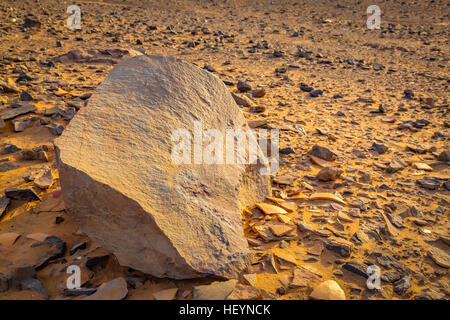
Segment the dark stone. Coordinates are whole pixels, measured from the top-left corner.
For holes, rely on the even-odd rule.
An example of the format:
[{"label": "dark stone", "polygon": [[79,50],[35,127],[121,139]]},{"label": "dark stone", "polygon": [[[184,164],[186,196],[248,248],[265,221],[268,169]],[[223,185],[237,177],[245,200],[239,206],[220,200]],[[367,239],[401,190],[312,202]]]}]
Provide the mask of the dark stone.
[{"label": "dark stone", "polygon": [[383,105],[379,105],[378,111],[379,113],[383,113],[384,114],[388,112],[387,108]]},{"label": "dark stone", "polygon": [[23,267],[18,267],[8,274],[6,276],[8,279],[9,288],[15,288],[20,289],[21,285],[21,284],[25,279],[30,278],[36,278],[36,271],[34,267],[32,266],[27,266]]},{"label": "dark stone", "polygon": [[377,256],[376,261],[377,259],[377,264],[382,266],[387,269],[395,268],[393,269],[395,269],[403,275],[405,276],[409,273],[409,269],[402,263],[391,257],[383,255],[379,255],[381,256]]},{"label": "dark stone", "polygon": [[86,242],[83,242],[79,243],[75,245],[71,248],[69,252],[71,256],[72,255],[75,254],[78,250],[82,250],[86,249],[87,245],[87,243]]},{"label": "dark stone", "polygon": [[346,182],[339,182],[341,183],[336,183],[333,185],[333,189],[337,189],[345,187],[349,186],[348,185],[348,183]]},{"label": "dark stone", "polygon": [[403,160],[396,158],[395,158],[390,161],[388,168],[387,166],[386,172],[390,173],[394,173],[407,167],[407,165]]},{"label": "dark stone", "polygon": [[312,149],[307,153],[310,155],[312,155],[321,159],[328,161],[332,161],[336,159],[336,154],[330,150],[328,148],[317,145],[314,145]]},{"label": "dark stone", "polygon": [[67,263],[67,259],[63,258],[58,259],[54,260],[53,259],[52,264],[65,264]]},{"label": "dark stone", "polygon": [[20,95],[20,100],[23,101],[32,101],[33,99],[33,98],[30,93],[29,93],[26,91],[22,91]]},{"label": "dark stone", "polygon": [[1,154],[11,154],[17,152],[21,150],[20,148],[12,144],[7,144],[9,145],[5,146],[1,152]]},{"label": "dark stone", "polygon": [[339,241],[331,239],[326,240],[326,248],[331,251],[333,251],[337,253],[343,257],[349,257],[352,251],[353,247],[350,243],[344,242]]},{"label": "dark stone", "polygon": [[49,150],[44,146],[40,146],[32,149],[26,149],[21,152],[21,159],[24,160],[32,161],[36,160],[40,160],[48,162],[48,157],[45,151],[45,150]]},{"label": "dark stone", "polygon": [[265,96],[266,94],[266,90],[263,88],[259,88],[261,89],[256,89],[252,92],[252,96],[255,97],[260,98]]},{"label": "dark stone", "polygon": [[445,182],[444,185],[447,190],[450,191],[450,180],[449,180]]},{"label": "dark stone", "polygon": [[48,295],[43,287],[41,282],[38,279],[34,278],[27,278],[23,280],[21,284],[21,289],[24,290],[30,290],[35,291],[43,295],[47,298],[48,298]]},{"label": "dark stone", "polygon": [[414,206],[411,206],[410,209],[411,215],[417,218],[419,218],[423,216],[421,211]]},{"label": "dark stone", "polygon": [[51,263],[55,260],[62,257],[66,250],[66,243],[58,237],[54,236],[49,236],[42,242],[34,243],[31,247],[33,248],[45,245],[50,249],[54,249],[47,253],[42,256],[43,262],[35,266],[36,270],[40,270]]},{"label": "dark stone", "polygon": [[279,152],[282,154],[286,155],[291,154],[296,152],[290,147],[287,147],[282,149]]},{"label": "dark stone", "polygon": [[402,123],[397,126],[398,130],[408,129],[412,131],[417,131],[417,129],[421,129],[426,126],[430,124],[429,120],[421,119],[420,120],[414,121],[409,120]]},{"label": "dark stone", "polygon": [[51,133],[55,135],[61,135],[64,130],[64,127],[61,125],[57,126],[59,125],[53,123],[53,124],[47,126]]},{"label": "dark stone", "polygon": [[33,27],[40,28],[41,26],[41,24],[39,20],[34,15],[30,14],[28,14],[25,18],[23,27],[28,28],[35,28]]},{"label": "dark stone", "polygon": [[425,154],[428,150],[425,148],[419,145],[415,144],[407,144],[407,149],[411,151],[420,154]]},{"label": "dark stone", "polygon": [[252,106],[249,108],[249,112],[254,113],[261,113],[265,111],[266,109],[266,107],[264,106]]},{"label": "dark stone", "polygon": [[36,201],[41,199],[39,197],[31,187],[26,187],[24,188],[15,188],[7,189],[5,192],[6,197],[7,197],[14,200],[29,201]]},{"label": "dark stone", "polygon": [[286,293],[286,289],[283,287],[279,287],[276,292],[278,293],[276,294],[283,295]]},{"label": "dark stone", "polygon": [[419,186],[426,189],[431,190],[435,190],[439,188],[441,184],[440,180],[435,178],[425,177],[427,178],[420,179],[416,181]]},{"label": "dark stone", "polygon": [[381,280],[388,283],[393,283],[401,279],[403,275],[399,272],[386,272],[381,275]]},{"label": "dark stone", "polygon": [[430,124],[431,122],[427,120],[423,119],[420,119],[418,120],[414,122],[413,121],[413,126],[420,129]]},{"label": "dark stone", "polygon": [[281,57],[283,56],[283,52],[282,51],[274,50],[273,55],[275,57]]},{"label": "dark stone", "polygon": [[59,224],[63,222],[65,219],[63,217],[57,216],[55,219],[55,224]]},{"label": "dark stone", "polygon": [[323,181],[331,181],[335,180],[341,176],[342,172],[342,170],[332,167],[323,167],[316,176],[318,180]]},{"label": "dark stone", "polygon": [[27,104],[16,108],[10,108],[3,110],[0,114],[0,118],[4,120],[7,120],[12,119],[20,115],[26,114],[30,112],[34,111],[37,109],[35,105],[31,104]]},{"label": "dark stone", "polygon": [[132,288],[136,289],[143,285],[147,279],[146,278],[133,275],[129,275],[126,277],[126,281]]},{"label": "dark stone", "polygon": [[0,275],[0,293],[2,292],[6,292],[9,288],[9,277],[7,275],[1,274]]},{"label": "dark stone", "polygon": [[371,149],[377,151],[379,155],[380,154],[383,154],[387,152],[388,148],[387,146],[381,144],[373,143],[371,147]]},{"label": "dark stone", "polygon": [[241,91],[242,92],[246,92],[252,90],[252,89],[251,85],[245,82],[239,81],[237,85],[237,89]]},{"label": "dark stone", "polygon": [[450,162],[450,150],[446,150],[444,151],[443,151],[439,154],[438,159],[440,161]]},{"label": "dark stone", "polygon": [[406,276],[402,278],[394,283],[394,292],[398,294],[398,295],[402,295],[406,293],[411,286],[410,281],[410,277],[408,276]]},{"label": "dark stone", "polygon": [[25,72],[21,71],[16,81],[17,82],[25,81],[29,81],[33,80],[33,78],[27,75]]},{"label": "dark stone", "polygon": [[408,99],[412,99],[414,98],[414,94],[412,90],[408,89],[407,89],[405,90],[404,91],[404,97]]},{"label": "dark stone", "polygon": [[92,93],[85,93],[80,96],[78,97],[82,100],[86,100],[89,99],[92,95]]},{"label": "dark stone", "polygon": [[350,287],[350,292],[353,294],[361,294],[362,290],[362,289],[356,287],[352,287],[351,289]]},{"label": "dark stone", "polygon": [[2,162],[4,163],[0,163],[0,172],[5,172],[16,169],[20,167],[17,163],[13,162]]},{"label": "dark stone", "polygon": [[400,228],[404,228],[403,221],[402,222],[402,217],[399,215],[388,213],[386,213],[386,214],[390,221],[395,227]]},{"label": "dark stone", "polygon": [[303,83],[300,84],[300,89],[305,92],[309,92],[313,91],[313,87],[311,87]]},{"label": "dark stone", "polygon": [[355,260],[345,263],[342,267],[342,268],[353,273],[354,273],[367,279],[369,276],[369,274],[367,274],[367,268],[370,266]]}]

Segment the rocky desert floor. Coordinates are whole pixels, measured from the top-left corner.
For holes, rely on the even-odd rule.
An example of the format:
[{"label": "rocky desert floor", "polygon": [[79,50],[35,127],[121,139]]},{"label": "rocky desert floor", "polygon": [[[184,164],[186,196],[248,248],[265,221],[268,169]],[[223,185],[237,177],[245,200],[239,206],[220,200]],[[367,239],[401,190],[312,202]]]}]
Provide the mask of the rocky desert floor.
[{"label": "rocky desert floor", "polygon": [[[344,292],[346,299],[448,299],[450,292],[449,272],[450,130],[449,104],[447,98],[449,82],[449,4],[445,1],[305,1],[149,1],[0,1],[0,299],[84,299],[94,293],[96,298],[153,299],[188,299],[204,297],[212,292],[215,298],[242,299],[309,299],[313,291],[324,281],[334,280]],[[80,109],[88,107],[90,95],[119,60],[131,49],[142,53],[175,56],[205,69],[224,81],[239,103],[251,127],[279,129],[280,135],[280,169],[271,178],[273,194],[266,201],[245,209],[242,214],[243,228],[253,255],[252,264],[241,279],[210,284],[218,279],[173,280],[156,278],[119,265],[115,257],[80,231],[66,211],[60,188],[53,143]],[[83,291],[67,290],[68,265],[80,265]],[[367,29],[367,7],[373,3],[381,7],[381,29]],[[66,25],[68,5],[81,7],[81,30],[69,30]],[[366,283],[371,274],[366,269],[373,264],[381,269],[380,289],[369,289]]]}]

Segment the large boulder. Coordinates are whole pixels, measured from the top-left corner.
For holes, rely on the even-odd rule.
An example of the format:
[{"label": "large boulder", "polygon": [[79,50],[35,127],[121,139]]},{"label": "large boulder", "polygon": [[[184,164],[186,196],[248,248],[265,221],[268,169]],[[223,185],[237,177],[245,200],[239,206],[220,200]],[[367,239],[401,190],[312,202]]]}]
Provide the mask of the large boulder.
[{"label": "large boulder", "polygon": [[182,279],[212,275],[224,278],[234,278],[248,266],[250,254],[243,232],[240,212],[244,206],[263,200],[269,194],[270,188],[267,176],[260,173],[261,164],[250,165],[230,164],[174,164],[170,153],[176,143],[171,141],[171,134],[177,127],[193,131],[195,121],[201,121],[203,129],[216,128],[225,134],[225,129],[249,128],[244,117],[223,83],[213,75],[190,64],[174,58],[158,56],[138,56],[123,61],[113,69],[89,100],[88,106],[79,111],[55,143],[62,191],[68,212],[83,231],[115,255],[121,264],[155,276]]}]

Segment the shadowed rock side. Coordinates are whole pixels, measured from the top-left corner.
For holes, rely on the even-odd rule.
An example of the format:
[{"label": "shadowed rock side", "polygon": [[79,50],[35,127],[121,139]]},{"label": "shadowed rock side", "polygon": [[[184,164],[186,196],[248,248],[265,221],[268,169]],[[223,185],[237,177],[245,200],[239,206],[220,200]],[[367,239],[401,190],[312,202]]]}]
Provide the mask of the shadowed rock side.
[{"label": "shadowed rock side", "polygon": [[180,279],[211,275],[227,278],[235,277],[245,269],[249,262],[250,253],[242,229],[240,207],[262,200],[269,194],[268,177],[259,175],[258,166],[230,165],[174,165],[171,158],[171,132],[180,127],[193,132],[195,121],[201,121],[203,129],[215,128],[221,130],[225,137],[225,128],[247,128],[247,123],[224,84],[216,77],[190,64],[174,58],[157,56],[139,56],[121,62],[97,89],[90,99],[87,107],[77,113],[61,137],[56,140],[57,158],[63,194],[69,213],[84,232],[116,255],[121,264],[155,276]]}]

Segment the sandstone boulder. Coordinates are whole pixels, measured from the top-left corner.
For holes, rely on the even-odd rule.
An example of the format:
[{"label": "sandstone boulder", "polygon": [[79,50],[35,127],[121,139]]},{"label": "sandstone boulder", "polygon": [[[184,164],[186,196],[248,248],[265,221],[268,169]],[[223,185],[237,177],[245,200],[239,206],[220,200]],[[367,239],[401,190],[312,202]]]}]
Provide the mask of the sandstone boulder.
[{"label": "sandstone boulder", "polygon": [[263,201],[270,191],[268,176],[260,175],[260,163],[253,165],[227,164],[173,164],[171,150],[175,143],[171,141],[171,134],[177,127],[193,131],[195,121],[201,121],[203,129],[216,128],[225,134],[225,129],[249,128],[244,117],[223,83],[212,74],[176,58],[156,56],[138,56],[123,61],[115,67],[90,98],[87,107],[80,110],[55,143],[62,191],[68,211],[83,232],[115,254],[121,264],[155,276],[181,279],[212,275],[225,278],[234,278],[248,266],[250,253],[243,233],[240,211],[244,206]]}]

